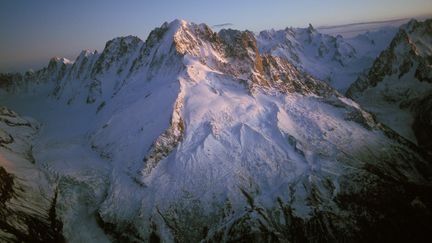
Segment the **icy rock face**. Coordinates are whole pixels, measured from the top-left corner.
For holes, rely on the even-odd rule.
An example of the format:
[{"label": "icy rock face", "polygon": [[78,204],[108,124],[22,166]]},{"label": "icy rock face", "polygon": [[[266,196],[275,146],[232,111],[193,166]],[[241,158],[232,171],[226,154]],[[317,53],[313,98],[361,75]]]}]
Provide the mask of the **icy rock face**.
[{"label": "icy rock face", "polygon": [[[429,116],[428,105],[422,111],[421,104],[427,104],[429,95],[432,89],[432,68],[431,64],[432,44],[432,21],[427,19],[424,23],[413,20],[407,24],[402,26],[388,48],[380,54],[367,74],[360,76],[358,80],[348,89],[347,95],[360,103],[367,109],[377,114],[377,119],[389,126],[407,138],[414,142],[419,142],[419,145],[427,144],[423,138],[418,141],[419,127],[419,125],[425,122],[424,118]],[[428,131],[422,124],[421,127]]]},{"label": "icy rock face", "polygon": [[[48,198],[56,198],[56,214],[63,224],[62,232],[68,241],[169,242],[196,242],[269,241],[316,242],[420,240],[430,232],[432,198],[430,157],[416,146],[375,120],[373,116],[326,84],[305,73],[288,58],[261,51],[255,36],[249,31],[223,30],[217,34],[204,24],[199,25],[176,19],[152,31],[144,43],[130,37],[115,39],[107,44],[104,55],[84,51],[69,69],[70,74],[60,80],[61,91],[54,98],[44,96],[38,111],[33,114],[44,121],[43,132],[32,139],[35,165],[53,180],[46,187],[52,192]],[[21,99],[34,97],[23,93],[9,96],[2,101],[23,110]],[[305,42],[312,43],[319,34],[311,27],[305,31]],[[8,146],[11,140],[6,129],[0,140]]]},{"label": "icy rock face", "polygon": [[181,116],[181,111],[183,107],[184,98],[184,94],[180,93],[175,102],[170,124],[169,128],[160,135],[152,145],[151,149],[148,155],[144,158],[145,167],[143,171],[143,175],[149,175],[154,167],[156,167],[158,162],[163,159],[171,153],[178,145],[181,141],[183,137],[184,129],[184,123]]},{"label": "icy rock face", "polygon": [[327,85],[323,82],[316,80],[309,75],[305,73],[300,71],[288,61],[282,58],[274,56],[268,55],[264,55],[262,58],[263,73],[265,78],[268,82],[270,86],[282,92],[287,93],[297,93],[306,95],[309,94],[314,94],[324,96],[334,93],[334,90]]},{"label": "icy rock face", "polygon": [[377,32],[363,34],[358,36],[346,39],[340,36],[333,36],[320,33],[310,25],[308,28],[287,28],[283,30],[268,30],[260,32],[256,37],[257,39],[258,47],[262,53],[266,53],[283,58],[289,61],[298,68],[309,73],[315,78],[326,81],[339,91],[344,92],[363,70],[370,67],[380,51],[386,48],[394,34],[393,30],[384,30]]},{"label": "icy rock face", "polygon": [[[234,62],[240,65],[236,67],[241,67],[236,76],[240,78],[245,78],[249,79],[258,84],[262,86],[267,86],[269,85],[266,81],[262,80],[263,68],[262,59],[256,45],[256,41],[252,33],[247,31],[243,32],[235,30],[221,30],[219,35],[223,42],[226,56],[235,60]],[[245,74],[249,74],[249,76],[242,76]],[[234,73],[237,71],[233,68]]]},{"label": "icy rock face", "polygon": [[116,38],[107,42],[105,47],[95,64],[95,68],[92,72],[92,76],[94,77],[105,72],[111,68],[114,63],[118,63],[118,67],[115,71],[119,74],[125,71],[130,71],[124,68],[131,60],[130,55],[136,53],[138,49],[142,47],[143,43],[138,37],[130,36],[122,37]]},{"label": "icy rock face", "polygon": [[60,85],[55,89],[60,90],[66,90],[71,94],[65,95],[60,93],[57,97],[68,96],[68,102],[71,103],[75,98],[84,87],[88,90],[85,94],[80,94],[85,97],[86,103],[95,103],[98,99],[100,103],[114,95],[121,88],[125,81],[125,78],[129,73],[137,54],[143,43],[138,37],[131,36],[116,38],[107,42],[103,51],[99,54],[96,53],[82,52],[78,58],[69,76],[66,76]]},{"label": "icy rock face", "polygon": [[[91,73],[91,81],[89,84],[89,93],[86,102],[89,103],[94,103],[99,98],[107,99],[112,95],[116,93],[123,84],[124,80],[122,80],[130,71],[133,61],[136,57],[138,50],[142,47],[143,43],[139,38],[132,36],[120,37],[107,42],[105,47],[95,63]],[[107,76],[113,77],[115,78],[107,78]]]},{"label": "icy rock face", "polygon": [[86,80],[91,80],[91,74],[94,64],[98,58],[99,54],[95,51],[93,52],[86,50],[82,51],[73,64],[70,68],[68,73],[62,77],[56,80],[52,89],[52,96],[58,99],[63,98],[63,100],[67,100],[68,103],[71,103],[79,93],[85,92]]}]

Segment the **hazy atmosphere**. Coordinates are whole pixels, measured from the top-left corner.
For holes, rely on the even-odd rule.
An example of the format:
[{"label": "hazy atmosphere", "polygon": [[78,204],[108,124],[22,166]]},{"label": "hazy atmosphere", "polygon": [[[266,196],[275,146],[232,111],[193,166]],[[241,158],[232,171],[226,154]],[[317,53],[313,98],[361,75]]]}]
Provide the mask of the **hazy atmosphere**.
[{"label": "hazy atmosphere", "polygon": [[196,0],[174,1],[161,0],[155,1],[92,1],[56,1],[52,0],[30,1],[0,1],[0,72],[23,71],[30,68],[39,68],[46,64],[50,57],[57,56],[66,57],[73,60],[82,49],[101,50],[107,41],[117,36],[134,35],[144,40],[152,29],[159,26],[166,21],[171,21],[178,18],[198,23],[206,23],[216,30],[220,27],[256,31],[272,28],[297,27],[304,27],[311,23],[315,26],[321,26],[345,24],[351,23],[406,18],[431,14],[432,1],[428,0],[366,0],[362,1],[346,0],[337,0],[321,1],[317,0],[297,1],[276,0],[269,4],[264,1],[253,0],[249,1],[206,1]]}]

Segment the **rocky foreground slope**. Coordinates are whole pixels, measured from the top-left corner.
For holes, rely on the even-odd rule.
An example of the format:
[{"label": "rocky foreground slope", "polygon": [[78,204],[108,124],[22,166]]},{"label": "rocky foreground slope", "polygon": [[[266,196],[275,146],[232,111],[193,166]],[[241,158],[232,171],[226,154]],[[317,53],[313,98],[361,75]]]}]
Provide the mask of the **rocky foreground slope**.
[{"label": "rocky foreground slope", "polygon": [[[325,83],[316,79],[284,57],[261,51],[255,36],[249,31],[225,30],[215,33],[207,26],[177,20],[153,30],[145,42],[135,37],[122,37],[109,41],[102,53],[84,52],[72,63],[63,59],[52,59],[47,68],[31,73],[1,76],[1,104],[18,111],[21,115],[34,117],[38,122],[22,117],[4,107],[0,122],[1,135],[0,162],[2,176],[1,199],[6,211],[0,211],[0,224],[9,226],[0,228],[0,239],[7,241],[24,241],[35,235],[44,235],[39,241],[100,242],[249,242],[278,241],[306,242],[424,241],[429,236],[432,204],[431,157],[423,150],[375,120],[372,115]],[[31,209],[24,217],[37,217],[45,227],[38,228],[19,216],[22,212],[13,200],[22,200],[22,204]],[[13,196],[21,188],[15,178],[33,187]],[[40,175],[28,174],[29,167]]]}]

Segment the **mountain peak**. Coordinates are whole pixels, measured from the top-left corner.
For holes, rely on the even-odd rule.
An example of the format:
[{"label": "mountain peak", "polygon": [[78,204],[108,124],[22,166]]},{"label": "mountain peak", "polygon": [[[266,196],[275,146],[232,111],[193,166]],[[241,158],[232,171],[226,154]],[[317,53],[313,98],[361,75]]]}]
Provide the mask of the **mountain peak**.
[{"label": "mountain peak", "polygon": [[408,31],[411,31],[419,25],[419,22],[415,19],[411,19],[409,22],[402,26],[401,25],[401,29],[404,29]]},{"label": "mountain peak", "polygon": [[198,55],[199,52],[198,47],[202,46],[206,43],[216,41],[217,34],[211,30],[211,28],[205,24],[196,24],[191,22],[187,22],[183,20],[176,20],[169,24],[175,28],[170,28],[173,32],[173,38],[176,49],[180,54],[185,54]]},{"label": "mountain peak", "polygon": [[48,69],[51,70],[57,69],[57,67],[60,67],[64,65],[72,64],[74,63],[66,58],[60,57],[52,57],[49,62],[48,65]]},{"label": "mountain peak", "polygon": [[104,51],[108,49],[116,48],[119,46],[125,46],[136,45],[142,41],[141,39],[135,36],[129,35],[128,36],[118,37],[114,38],[110,40],[106,43]]},{"label": "mountain peak", "polygon": [[180,28],[185,27],[188,25],[188,21],[181,19],[174,19],[173,21],[169,22],[164,22],[161,26],[154,29],[154,30],[163,29],[170,30],[175,33],[180,29]]},{"label": "mountain peak", "polygon": [[52,57],[49,62],[50,63],[57,63],[68,64],[72,64],[73,62],[66,58],[62,57]]},{"label": "mountain peak", "polygon": [[80,56],[89,56],[95,54],[97,54],[97,50],[92,50],[94,51],[87,49],[84,50],[83,49],[79,55]]},{"label": "mountain peak", "polygon": [[171,27],[177,27],[186,26],[188,23],[188,21],[181,19],[176,19],[172,21],[168,24]]}]

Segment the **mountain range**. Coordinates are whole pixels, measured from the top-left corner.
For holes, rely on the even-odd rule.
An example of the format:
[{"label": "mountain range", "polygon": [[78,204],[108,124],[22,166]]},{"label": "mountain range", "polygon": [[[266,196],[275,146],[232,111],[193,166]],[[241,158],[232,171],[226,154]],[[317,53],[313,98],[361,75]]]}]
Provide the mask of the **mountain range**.
[{"label": "mountain range", "polygon": [[145,41],[133,36],[121,37],[108,41],[102,52],[84,51],[73,61],[53,57],[46,68],[33,72],[0,75],[0,238],[6,242],[329,242],[427,241],[432,220],[431,88],[432,20],[421,22],[413,20],[397,29],[392,27],[348,38],[319,33],[314,27],[253,32],[225,29],[215,32],[205,24],[176,20],[153,30]]}]

